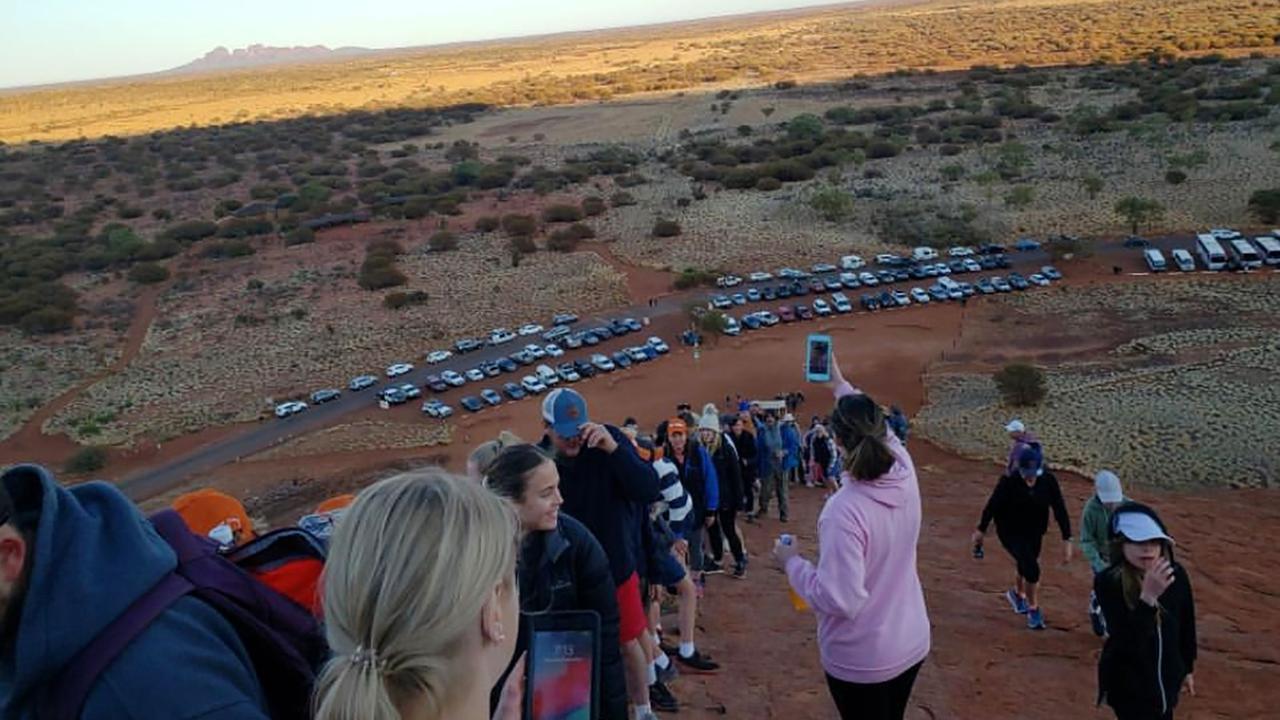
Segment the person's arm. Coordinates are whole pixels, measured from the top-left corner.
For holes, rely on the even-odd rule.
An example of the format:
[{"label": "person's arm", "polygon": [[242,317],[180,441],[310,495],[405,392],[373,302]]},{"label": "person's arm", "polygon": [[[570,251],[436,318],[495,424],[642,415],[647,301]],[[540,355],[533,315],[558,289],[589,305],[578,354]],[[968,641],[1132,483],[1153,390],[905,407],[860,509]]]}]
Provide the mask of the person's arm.
[{"label": "person's arm", "polygon": [[1052,509],[1056,520],[1061,532],[1063,540],[1069,543],[1072,537],[1070,517],[1061,490],[1060,485],[1054,477],[1050,489],[1051,493],[1050,498]]},{"label": "person's arm", "polygon": [[819,524],[819,558],[817,566],[798,555],[787,560],[785,568],[791,587],[809,606],[819,613],[851,619],[856,618],[868,601],[868,592],[865,586],[865,566],[864,555],[866,540],[863,529],[833,516]]},{"label": "person's arm", "polygon": [[660,495],[659,483],[656,472],[651,465],[641,460],[630,440],[619,431],[606,426],[606,430],[612,435],[617,443],[617,448],[609,456],[616,480],[624,496],[632,501],[647,504],[657,500]]},{"label": "person's arm", "polygon": [[1177,573],[1177,581],[1181,584],[1183,597],[1180,621],[1180,649],[1183,661],[1189,675],[1193,673],[1198,653],[1197,646],[1197,635],[1195,613],[1195,606],[1192,589],[1188,575],[1181,565],[1176,567]]},{"label": "person's arm", "polygon": [[1003,476],[996,486],[983,509],[977,529],[981,534],[985,534],[989,525],[994,518],[1003,503],[1005,482]]},{"label": "person's arm", "polygon": [[1097,527],[1099,519],[1098,514],[1089,512],[1089,508],[1094,501],[1090,500],[1086,505],[1084,514],[1083,512],[1080,542],[1081,549],[1091,568],[1096,575],[1106,569],[1106,564],[1103,560],[1097,542],[1100,528]]},{"label": "person's arm", "polygon": [[699,444],[698,449],[703,470],[706,505],[706,511],[709,516],[715,513],[719,507],[719,481],[715,464],[706,448]]},{"label": "person's arm", "polygon": [[1096,576],[1094,584],[1095,593],[1105,619],[1108,635],[1119,645],[1135,649],[1140,651],[1149,644],[1156,631],[1156,607],[1140,599],[1130,609],[1124,600],[1120,580],[1110,572]]}]

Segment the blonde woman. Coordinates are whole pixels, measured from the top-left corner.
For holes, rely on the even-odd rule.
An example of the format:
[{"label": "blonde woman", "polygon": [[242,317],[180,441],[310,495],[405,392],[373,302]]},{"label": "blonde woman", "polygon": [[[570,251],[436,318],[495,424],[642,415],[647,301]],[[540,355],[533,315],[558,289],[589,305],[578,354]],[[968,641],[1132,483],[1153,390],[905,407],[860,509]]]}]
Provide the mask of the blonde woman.
[{"label": "blonde woman", "polygon": [[[333,655],[316,686],[316,720],[483,720],[489,717],[489,693],[509,664],[517,638],[518,590],[515,581],[518,521],[512,506],[478,484],[438,469],[397,475],[362,491],[333,536],[323,582],[326,632]],[[499,715],[519,717],[519,665],[499,707]]]},{"label": "blonde woman", "polygon": [[508,430],[503,430],[496,439],[487,441],[477,446],[468,457],[466,468],[468,477],[477,482],[483,482],[488,466],[507,448],[522,444],[523,440]]}]

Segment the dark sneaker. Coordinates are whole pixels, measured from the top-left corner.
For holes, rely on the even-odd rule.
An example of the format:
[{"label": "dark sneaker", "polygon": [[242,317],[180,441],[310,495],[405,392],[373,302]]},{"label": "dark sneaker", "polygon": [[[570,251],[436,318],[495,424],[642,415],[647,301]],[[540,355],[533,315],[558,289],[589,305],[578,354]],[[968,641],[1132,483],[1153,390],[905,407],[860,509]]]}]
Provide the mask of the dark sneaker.
[{"label": "dark sneaker", "polygon": [[720,667],[717,663],[713,662],[706,656],[695,650],[691,656],[685,657],[677,653],[676,657],[678,661],[684,665],[690,670],[696,673],[712,673],[718,671]]},{"label": "dark sneaker", "polygon": [[1022,614],[1027,614],[1028,610],[1028,605],[1025,597],[1020,596],[1013,588],[1005,592],[1005,596],[1015,613]]},{"label": "dark sneaker", "polygon": [[743,579],[745,576],[746,564],[745,560],[736,562],[733,570],[732,577],[736,579]]},{"label": "dark sneaker", "polygon": [[1028,610],[1027,615],[1027,625],[1029,629],[1036,630],[1044,630],[1046,627],[1042,610],[1038,608],[1033,608]]},{"label": "dark sneaker", "polygon": [[784,515],[783,515],[781,516],[780,517],[780,522],[783,523],[788,523],[788,517]]},{"label": "dark sneaker", "polygon": [[1090,618],[1093,632],[1098,637],[1104,637],[1106,634],[1106,626],[1100,613],[1090,612]]},{"label": "dark sneaker", "polygon": [[[659,684],[664,684],[672,682],[679,677],[679,672],[674,662],[668,662],[667,668],[658,668],[656,673]],[[671,648],[670,652],[675,654],[679,651],[675,648]]]},{"label": "dark sneaker", "polygon": [[662,652],[668,655],[673,656],[678,654],[678,647],[668,644],[664,642],[660,641],[659,643],[659,647]]},{"label": "dark sneaker", "polygon": [[679,703],[663,681],[660,680],[649,686],[650,707],[655,711],[673,713],[679,711]]},{"label": "dark sneaker", "polygon": [[720,562],[710,559],[705,559],[703,565],[703,571],[707,574],[723,574],[724,569]]}]

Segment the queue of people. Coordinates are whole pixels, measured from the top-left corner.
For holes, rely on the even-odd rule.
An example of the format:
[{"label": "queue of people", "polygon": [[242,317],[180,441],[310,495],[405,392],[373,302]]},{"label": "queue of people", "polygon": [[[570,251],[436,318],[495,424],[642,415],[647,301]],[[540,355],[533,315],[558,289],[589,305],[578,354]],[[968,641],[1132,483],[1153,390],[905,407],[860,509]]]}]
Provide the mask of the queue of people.
[{"label": "queue of people", "polygon": [[[841,718],[902,718],[931,646],[929,614],[916,563],[923,518],[920,488],[901,410],[887,410],[845,380],[833,357],[834,404],[801,434],[794,418],[798,393],[776,412],[745,401],[722,409],[709,402],[696,416],[686,403],[647,435],[631,417],[618,427],[593,421],[584,397],[572,389],[554,389],[542,402],[544,436],[534,444],[507,433],[473,448],[463,477],[436,468],[397,474],[316,510],[328,534],[323,576],[312,580],[320,601],[311,609],[277,597],[265,574],[256,611],[219,601],[248,585],[224,551],[256,538],[244,510],[216,508],[207,519],[184,507],[187,536],[143,515],[111,485],[97,482],[65,488],[37,465],[11,467],[0,479],[0,699],[4,718],[316,718],[336,720],[521,718],[526,704],[525,669],[531,644],[523,617],[587,610],[599,619],[599,719],[644,720],[682,708],[673,683],[682,673],[715,673],[721,665],[697,645],[697,617],[711,574],[745,578],[750,559],[737,520],[763,520],[776,496],[780,522],[788,522],[788,486],[813,484],[830,490],[818,521],[816,560],[790,535],[773,544],[773,555],[794,594],[816,616],[819,655],[831,696]],[[1090,622],[1104,642],[1098,666],[1098,703],[1110,705],[1118,719],[1172,718],[1181,693],[1195,693],[1196,623],[1190,577],[1174,557],[1175,542],[1154,509],[1128,499],[1116,474],[1103,470],[1083,511],[1078,544],[1093,573]],[[978,557],[991,522],[1016,571],[1006,599],[1034,631],[1047,627],[1040,601],[1042,539],[1055,519],[1068,563],[1076,543],[1063,495],[1038,438],[1016,419],[1006,426],[1012,441],[1009,459],[970,538]],[[661,626],[664,597],[677,606],[673,638]]]}]

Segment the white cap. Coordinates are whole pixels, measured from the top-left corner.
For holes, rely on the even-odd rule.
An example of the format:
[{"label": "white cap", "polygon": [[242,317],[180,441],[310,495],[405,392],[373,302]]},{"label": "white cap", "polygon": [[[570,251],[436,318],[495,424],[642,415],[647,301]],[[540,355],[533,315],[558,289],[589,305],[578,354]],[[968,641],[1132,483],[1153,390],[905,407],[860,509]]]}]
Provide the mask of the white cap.
[{"label": "white cap", "polygon": [[1174,543],[1173,539],[1166,534],[1152,517],[1143,512],[1124,512],[1117,518],[1117,527],[1118,533],[1131,542],[1144,542],[1158,539]]},{"label": "white cap", "polygon": [[1106,503],[1117,503],[1123,501],[1123,494],[1120,481],[1116,474],[1108,470],[1102,470],[1097,473],[1094,478],[1096,494],[1101,502]]},{"label": "white cap", "polygon": [[1026,428],[1023,422],[1018,419],[1012,419],[1005,427],[1005,432],[1024,432]]},{"label": "white cap", "polygon": [[225,521],[212,528],[207,535],[221,546],[229,546],[233,544],[235,539],[233,530]]}]

